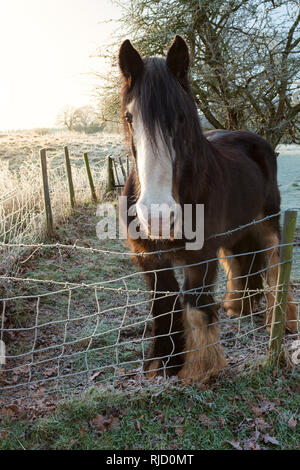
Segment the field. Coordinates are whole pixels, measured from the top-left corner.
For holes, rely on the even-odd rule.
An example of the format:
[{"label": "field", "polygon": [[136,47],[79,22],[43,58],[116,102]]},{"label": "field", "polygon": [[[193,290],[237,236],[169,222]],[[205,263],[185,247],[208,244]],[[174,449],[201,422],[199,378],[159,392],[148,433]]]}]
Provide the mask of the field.
[{"label": "field", "polygon": [[39,164],[39,150],[46,147],[53,167],[63,162],[63,147],[67,145],[74,160],[81,161],[83,153],[87,152],[94,163],[101,162],[106,155],[118,153],[124,151],[122,136],[115,134],[111,134],[101,133],[88,135],[77,132],[68,132],[61,130],[50,131],[36,130],[22,132],[0,133],[0,161],[8,164],[10,170],[18,170],[24,161]]},{"label": "field", "polygon": [[[122,156],[126,151],[119,136],[101,134],[90,136],[73,133],[46,133],[42,135],[32,133],[0,135],[0,179],[1,195],[14,190],[12,206],[5,206],[5,211],[22,207],[21,219],[29,207],[33,215],[23,226],[16,218],[8,221],[19,228],[7,232],[5,242],[14,244],[44,242],[44,218],[39,171],[39,149],[46,146],[48,154],[56,230],[56,238],[49,247],[20,249],[12,246],[8,254],[15,263],[0,262],[3,277],[0,281],[0,297],[5,298],[3,316],[10,361],[0,374],[0,416],[2,420],[0,448],[29,448],[42,449],[67,448],[164,449],[296,448],[299,438],[297,424],[299,409],[299,392],[296,368],[290,366],[273,376],[259,366],[264,358],[268,335],[257,312],[248,320],[239,319],[228,322],[221,310],[222,334],[229,366],[219,380],[209,386],[181,387],[175,382],[148,384],[141,376],[141,363],[148,346],[150,304],[143,281],[132,266],[124,245],[118,240],[99,241],[96,235],[96,206],[91,203],[82,157],[86,151],[89,155],[99,200],[104,197],[105,177],[105,157],[109,155]],[[279,177],[283,207],[300,206],[300,156],[296,147],[283,147],[279,161]],[[63,148],[67,144],[71,154],[77,203],[76,210],[71,212],[63,169]],[[299,299],[299,252],[296,251],[292,277],[295,296]],[[217,288],[217,299],[222,299],[225,278],[220,275]],[[285,347],[288,354],[293,340],[286,336]],[[183,414],[182,403],[189,403]]]}]

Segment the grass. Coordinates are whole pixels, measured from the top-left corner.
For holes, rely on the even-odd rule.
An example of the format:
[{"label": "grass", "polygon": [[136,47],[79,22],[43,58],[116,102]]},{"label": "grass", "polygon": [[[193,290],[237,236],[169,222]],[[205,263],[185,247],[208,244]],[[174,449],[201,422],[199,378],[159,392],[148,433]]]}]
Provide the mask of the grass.
[{"label": "grass", "polygon": [[[9,388],[10,399],[18,400],[22,394],[27,393],[27,382],[32,383],[31,395],[33,400],[41,394],[51,393],[57,384],[59,389],[82,388],[91,383],[111,385],[115,377],[120,380],[123,387],[126,382],[125,374],[130,372],[136,384],[143,355],[143,346],[147,350],[150,343],[146,340],[152,323],[147,321],[146,335],[144,337],[145,321],[149,316],[151,304],[147,294],[136,291],[146,289],[141,273],[137,274],[128,257],[122,258],[118,255],[52,247],[33,251],[26,262],[19,266],[18,276],[29,281],[6,281],[5,295],[14,298],[5,304],[5,328],[15,329],[7,335],[6,347],[8,356],[17,355],[17,359],[9,359],[7,366],[10,371],[1,376],[5,380],[4,385],[25,384],[22,390]],[[225,313],[220,311],[220,331],[229,365],[235,372],[262,359],[267,350],[268,334],[259,315],[251,319],[226,321]],[[67,224],[57,227],[56,240],[72,247],[75,242],[86,247],[121,252],[127,249],[117,240],[98,240],[96,236],[96,206],[89,204],[77,207]],[[126,281],[128,289],[133,290],[128,294],[117,289],[124,288],[122,281],[116,281],[96,290],[85,286],[112,280],[133,274]],[[86,370],[101,372],[92,382],[87,381]],[[30,353],[34,344],[33,364],[30,370],[25,365],[32,360]],[[64,287],[66,282],[75,283],[76,287],[71,291]],[[218,299],[222,300],[222,285],[220,284],[216,293]],[[285,336],[286,349],[290,349],[292,338]],[[56,378],[58,364],[62,378]],[[123,328],[119,339],[119,328],[122,324]],[[106,286],[114,286],[117,290],[111,290]],[[23,370],[15,373],[15,367]],[[116,346],[118,342],[118,359]]]},{"label": "grass", "polygon": [[[126,151],[123,145],[121,136],[102,133],[94,135],[89,135],[73,132],[64,132],[52,134],[40,134],[34,131],[19,133],[0,134],[0,242],[14,244],[35,242],[43,239],[45,235],[45,217],[39,153],[41,148],[47,148],[47,157],[48,175],[54,224],[65,223],[71,215],[68,188],[64,164],[64,146],[68,146],[71,159],[73,182],[75,190],[77,204],[82,204],[91,198],[83,157],[83,153],[88,153],[90,165],[98,198],[102,197],[105,184],[105,160],[107,155],[123,155]],[[7,254],[0,259],[0,273],[9,273],[14,266],[15,260],[23,251],[16,247],[6,249]]]},{"label": "grass", "polygon": [[[87,252],[79,250],[61,250],[54,247],[34,251],[26,262],[19,266],[18,277],[29,280],[21,283],[13,280],[5,282],[5,295],[14,299],[5,303],[5,326],[16,329],[12,334],[7,333],[7,355],[21,355],[6,366],[10,369],[22,366],[25,374],[16,376],[12,370],[4,377],[12,383],[24,383],[29,377],[25,370],[29,352],[35,343],[35,354],[31,380],[43,380],[47,371],[57,367],[59,357],[61,353],[60,371],[69,377],[64,385],[69,386],[78,386],[85,378],[87,363],[90,370],[99,369],[99,364],[104,368],[103,379],[110,377],[114,371],[111,366],[116,360],[116,350],[115,345],[118,339],[119,327],[125,311],[126,299],[124,292],[116,290],[90,288],[85,286],[107,281],[136,272],[128,257],[122,258],[117,254],[110,254]],[[99,241],[96,236],[96,226],[98,219],[95,215],[96,207],[88,204],[77,208],[67,224],[57,227],[56,235],[57,241],[73,246],[75,242],[86,247],[99,248],[119,252],[125,249],[118,240]],[[129,308],[123,324],[122,343],[119,347],[119,363],[134,362],[141,353],[141,341],[136,344],[133,340],[142,336],[144,326],[131,328],[131,324],[142,319],[149,304],[148,299],[143,309]],[[130,289],[143,288],[143,282],[136,275],[127,284]],[[133,305],[138,300],[144,300],[144,295],[133,292],[129,299]],[[71,291],[64,287],[66,282],[78,285]],[[124,289],[123,282],[114,282],[111,286]],[[46,384],[51,388],[55,383],[54,379]],[[35,322],[38,317],[38,329],[34,330]],[[52,350],[45,350],[49,345],[53,346]],[[40,306],[37,311],[38,297]],[[129,364],[121,367],[129,368]],[[66,342],[66,347],[61,349]],[[38,366],[39,361],[44,361]]]},{"label": "grass", "polygon": [[[18,400],[19,395],[10,389],[12,405],[0,408],[0,449],[160,449],[219,449],[244,448],[297,449],[300,431],[294,426],[299,416],[299,389],[296,384],[299,377],[295,370],[284,370],[274,377],[269,371],[256,370],[250,375],[229,373],[209,387],[180,387],[173,385],[144,386],[140,391],[128,393],[126,386],[103,389],[102,381],[115,373],[110,366],[95,382],[95,386],[86,393],[58,403],[52,401],[47,394],[56,384],[55,378],[35,389],[35,381],[52,377],[51,372],[62,352],[69,357],[60,359],[60,370],[67,374],[85,372],[88,364],[90,371],[114,364],[117,334],[127,301],[124,292],[80,287],[80,283],[89,284],[107,281],[136,272],[128,257],[109,254],[47,248],[28,252],[21,257],[21,263],[17,265],[18,277],[32,279],[28,282],[6,281],[0,297],[21,297],[5,303],[5,328],[15,328],[7,342],[8,354],[25,354],[21,361],[12,363],[10,367],[24,366],[29,357],[25,355],[35,343],[34,361],[44,360],[41,366],[33,366],[30,377],[26,370],[5,374],[5,386],[30,381],[32,401],[25,410]],[[56,222],[56,241],[71,246],[75,244],[119,252],[125,249],[118,240],[99,241],[96,236],[96,207],[86,202],[86,196],[90,199],[82,161],[82,153],[88,150],[94,171],[102,164],[106,153],[118,152],[120,148],[116,138],[107,137],[107,147],[102,136],[79,136],[68,134],[59,136],[31,134],[27,136],[9,135],[1,137],[2,165],[0,162],[0,192],[17,189],[17,197],[11,207],[15,210],[19,201],[25,201],[20,213],[41,211],[41,194],[38,186],[39,176],[37,166],[39,148],[47,146],[54,190],[52,195]],[[142,322],[147,317],[151,303],[135,304],[146,299],[143,293],[131,292],[119,354],[119,361],[126,370],[133,365],[123,364],[142,357],[141,344],[133,342],[142,336],[144,326]],[[231,360],[230,367],[241,359],[252,365],[261,351],[256,352],[254,344],[269,340],[265,329],[249,335],[252,325],[236,320],[227,325],[222,325],[227,357]],[[65,182],[60,174],[51,171],[62,163],[62,149],[65,144],[70,146],[78,207],[71,214]],[[22,225],[19,232],[20,240],[30,241],[42,236],[43,224],[35,224],[26,219],[28,231],[25,239]],[[136,290],[146,288],[139,274],[126,280],[128,289]],[[68,289],[52,295],[58,288],[53,282],[78,284],[70,298]],[[74,378],[67,377],[66,386],[83,388],[80,374]],[[37,316],[37,299],[42,294],[39,305],[38,329],[25,332],[17,329],[34,327]],[[294,263],[293,280],[299,280],[299,263]],[[40,353],[39,348],[57,345],[53,352]],[[60,344],[65,342],[74,343],[62,350]],[[85,352],[92,333],[93,337],[90,350]],[[261,319],[254,318],[254,326],[261,326]],[[122,281],[109,286],[124,288]],[[100,312],[98,324],[94,315],[98,308]],[[25,158],[26,164],[21,168],[19,158]],[[8,206],[2,205],[8,214],[13,211]],[[130,326],[139,320],[142,325]],[[24,149],[24,139],[30,139]],[[75,319],[80,317],[85,317],[84,321]]]},{"label": "grass", "polygon": [[122,135],[105,133],[105,132],[89,135],[77,132],[70,132],[62,130],[54,133],[50,132],[45,134],[32,130],[33,131],[12,132],[5,134],[0,134],[0,161],[7,162],[11,171],[18,170],[24,161],[39,164],[39,150],[46,147],[48,157],[53,168],[63,162],[63,149],[66,145],[69,147],[70,155],[76,165],[81,163],[84,152],[88,152],[91,162],[95,164],[100,162],[109,154],[118,154],[123,150],[123,142]]},{"label": "grass", "polygon": [[67,400],[56,405],[56,410],[42,418],[38,417],[29,421],[24,417],[3,418],[0,427],[0,449],[70,449],[153,450],[168,449],[172,450],[217,449],[295,449],[299,447],[300,432],[299,425],[295,425],[299,414],[300,399],[296,371],[284,370],[275,377],[262,370],[251,374],[219,381],[208,388],[161,386],[157,388],[141,390],[132,394],[110,391],[106,392],[93,388],[80,397]]}]

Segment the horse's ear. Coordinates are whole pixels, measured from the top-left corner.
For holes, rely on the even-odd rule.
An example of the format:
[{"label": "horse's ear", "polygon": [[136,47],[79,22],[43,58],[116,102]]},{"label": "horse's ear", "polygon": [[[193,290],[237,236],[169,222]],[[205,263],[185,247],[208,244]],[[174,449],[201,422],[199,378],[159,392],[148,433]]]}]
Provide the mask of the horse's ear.
[{"label": "horse's ear", "polygon": [[189,50],[186,42],[180,35],[176,35],[168,50],[166,61],[169,68],[172,72],[179,80],[186,78],[188,72],[190,61]]},{"label": "horse's ear", "polygon": [[119,66],[122,73],[125,79],[130,82],[131,87],[134,82],[142,72],[144,67],[143,61],[138,51],[134,48],[129,40],[125,40],[122,44],[119,51]]}]

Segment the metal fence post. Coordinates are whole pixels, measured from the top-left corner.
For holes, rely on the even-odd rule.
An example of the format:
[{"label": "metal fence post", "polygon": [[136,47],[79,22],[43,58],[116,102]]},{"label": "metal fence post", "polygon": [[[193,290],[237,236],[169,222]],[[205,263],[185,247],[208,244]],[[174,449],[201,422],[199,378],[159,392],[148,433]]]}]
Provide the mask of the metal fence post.
[{"label": "metal fence post", "polygon": [[50,196],[48,179],[47,166],[46,153],[46,149],[41,149],[40,152],[41,165],[42,175],[43,188],[44,194],[44,199],[46,218],[47,233],[48,237],[52,238],[53,237],[55,233],[54,229],[52,212]]},{"label": "metal fence post", "polygon": [[293,250],[293,244],[296,225],[297,210],[293,209],[289,209],[285,211],[284,217],[284,221],[280,251],[280,256],[279,277],[275,303],[275,308],[273,314],[270,338],[269,347],[269,351],[267,363],[268,365],[275,366],[279,363],[281,352],[282,341],[285,329],[285,321],[288,298],[288,291],[292,264]]},{"label": "metal fence post", "polygon": [[93,201],[96,202],[97,202],[97,198],[92,176],[91,172],[87,153],[84,153],[84,158],[87,174],[90,187]]},{"label": "metal fence post", "polygon": [[66,169],[68,182],[70,197],[70,201],[72,209],[74,209],[75,205],[75,196],[73,183],[72,176],[71,165],[69,155],[68,147],[66,146],[64,147],[65,159]]}]

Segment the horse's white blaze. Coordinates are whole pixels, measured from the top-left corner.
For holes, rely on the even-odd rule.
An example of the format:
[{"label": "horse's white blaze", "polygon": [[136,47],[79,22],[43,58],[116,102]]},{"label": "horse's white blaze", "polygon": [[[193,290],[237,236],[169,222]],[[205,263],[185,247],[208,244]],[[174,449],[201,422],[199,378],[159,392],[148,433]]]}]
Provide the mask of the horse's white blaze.
[{"label": "horse's white blaze", "polygon": [[[132,103],[129,109],[133,116],[134,139],[137,152],[137,166],[140,185],[140,196],[137,202],[136,208],[138,217],[144,229],[149,232],[149,225],[151,221],[151,232],[148,234],[153,238],[157,238],[161,233],[166,234],[170,233],[170,215],[172,212],[174,219],[175,224],[179,213],[177,205],[172,193],[173,161],[175,157],[175,151],[170,150],[166,144],[158,128],[156,131],[156,146],[152,146],[143,124],[142,118],[136,106]],[[162,211],[157,211],[157,205],[162,205]],[[160,229],[157,234],[156,227]]]}]

